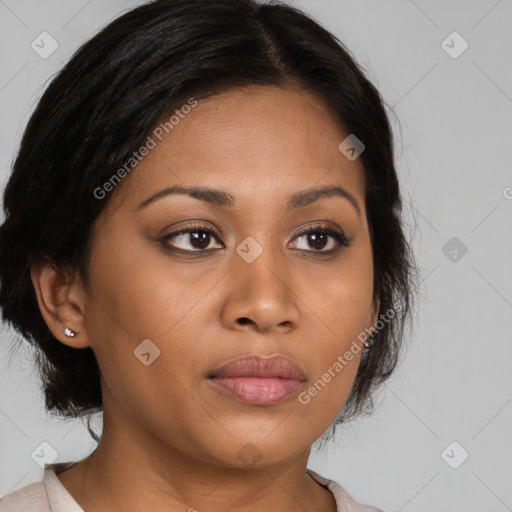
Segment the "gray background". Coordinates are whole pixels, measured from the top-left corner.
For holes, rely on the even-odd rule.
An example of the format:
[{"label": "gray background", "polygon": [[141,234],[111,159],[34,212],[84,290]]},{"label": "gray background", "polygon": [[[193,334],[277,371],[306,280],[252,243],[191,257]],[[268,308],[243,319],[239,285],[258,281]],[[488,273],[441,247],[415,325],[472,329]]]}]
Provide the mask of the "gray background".
[{"label": "gray background", "polygon": [[[399,117],[399,125],[392,116],[397,144],[396,155],[413,243],[422,274],[419,313],[402,362],[394,378],[385,385],[376,413],[343,429],[327,452],[313,452],[309,466],[323,475],[338,481],[357,499],[390,511],[512,512],[512,375],[510,369],[512,350],[510,323],[512,316],[512,179],[510,150],[512,139],[512,73],[510,54],[512,47],[512,5],[510,1],[342,0],[301,0],[293,3],[309,12],[348,46]],[[142,2],[89,0],[48,1],[0,0],[1,65],[0,70],[0,179],[3,188],[26,121],[50,77],[64,64],[79,45],[124,10]],[[43,440],[57,448],[60,461],[83,459],[95,446],[80,421],[63,421],[46,415],[30,351],[18,353],[9,361],[8,350],[15,334],[4,327],[1,333],[0,432],[0,496],[42,478],[42,471],[30,455]],[[59,45],[53,54],[44,60],[30,46],[43,30],[49,32]],[[444,50],[459,53],[463,41],[448,35],[456,30],[470,46],[455,59]],[[462,449],[468,452],[469,458],[456,469],[461,460]],[[454,441],[460,444],[445,450]]]}]

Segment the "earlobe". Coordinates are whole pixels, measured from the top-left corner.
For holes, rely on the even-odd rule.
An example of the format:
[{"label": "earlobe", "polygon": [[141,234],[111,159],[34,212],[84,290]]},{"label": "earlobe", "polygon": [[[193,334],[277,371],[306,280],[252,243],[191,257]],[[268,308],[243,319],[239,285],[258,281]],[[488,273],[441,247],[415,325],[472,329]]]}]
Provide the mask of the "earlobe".
[{"label": "earlobe", "polygon": [[64,344],[74,348],[84,348],[90,346],[85,328],[83,290],[82,284],[76,272],[59,269],[53,262],[46,260],[33,266],[31,270],[31,279],[35,290],[40,312],[46,324],[55,337]]}]

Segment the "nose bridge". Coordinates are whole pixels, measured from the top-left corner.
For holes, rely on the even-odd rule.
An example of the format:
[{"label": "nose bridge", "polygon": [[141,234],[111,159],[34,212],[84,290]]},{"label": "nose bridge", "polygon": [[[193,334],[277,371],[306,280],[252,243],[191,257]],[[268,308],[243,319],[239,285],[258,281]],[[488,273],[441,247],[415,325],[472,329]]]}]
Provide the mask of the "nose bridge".
[{"label": "nose bridge", "polygon": [[287,278],[288,271],[286,270],[285,257],[277,241],[273,240],[270,234],[263,235],[259,235],[257,239],[251,236],[246,237],[236,248],[236,254],[235,258],[236,264],[235,272],[239,272],[244,286],[259,294],[268,295],[268,300],[276,300],[284,298],[283,294],[286,287],[282,280]]},{"label": "nose bridge", "polygon": [[236,322],[243,318],[249,319],[260,329],[268,329],[275,325],[285,324],[289,325],[294,324],[298,321],[298,311],[295,294],[293,292],[293,277],[286,262],[287,258],[278,242],[272,239],[271,234],[247,236],[236,248],[236,253],[233,254],[233,267],[232,277],[234,284],[227,299],[227,308],[230,322]]}]

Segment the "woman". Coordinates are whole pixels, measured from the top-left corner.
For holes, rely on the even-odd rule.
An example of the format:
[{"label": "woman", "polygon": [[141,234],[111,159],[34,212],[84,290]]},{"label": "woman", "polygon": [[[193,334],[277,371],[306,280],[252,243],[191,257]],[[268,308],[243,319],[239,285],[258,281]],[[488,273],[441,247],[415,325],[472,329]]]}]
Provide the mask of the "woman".
[{"label": "woman", "polygon": [[9,494],[0,504],[0,510],[115,510],[378,511],[357,501],[342,486],[306,468],[312,444],[333,434],[336,426],[371,408],[371,394],[394,370],[412,302],[415,266],[400,220],[401,203],[389,122],[380,96],[341,43],[308,16],[283,4],[261,4],[251,0],[159,0],[141,6],[116,19],[82,47],[47,88],[28,124],[4,197],[5,221],[0,230],[0,302],[4,319],[40,350],[39,362],[48,411],[79,418],[103,411],[103,431],[96,450],[84,460],[46,464],[43,480]]}]

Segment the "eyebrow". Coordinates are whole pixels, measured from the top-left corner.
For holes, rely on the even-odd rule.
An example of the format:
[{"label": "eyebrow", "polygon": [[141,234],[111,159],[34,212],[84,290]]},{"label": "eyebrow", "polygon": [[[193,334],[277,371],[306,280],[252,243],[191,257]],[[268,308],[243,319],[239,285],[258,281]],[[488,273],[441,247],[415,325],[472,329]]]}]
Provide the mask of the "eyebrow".
[{"label": "eyebrow", "polygon": [[[158,200],[176,194],[183,194],[206,202],[214,206],[227,207],[233,207],[235,203],[235,199],[233,195],[225,191],[208,187],[200,186],[173,185],[152,195],[140,203],[134,211],[138,211],[148,206]],[[361,210],[355,198],[352,194],[342,187],[337,185],[326,186],[308,189],[295,193],[289,197],[286,211],[288,212],[294,209],[304,207],[309,205],[321,198],[334,196],[341,197],[349,201],[361,218]]]}]

